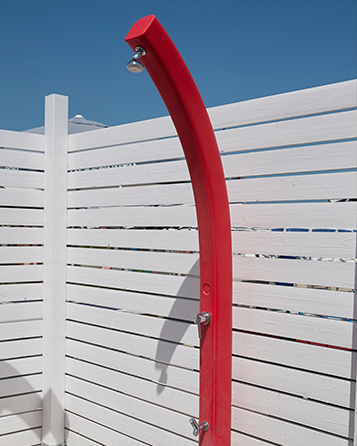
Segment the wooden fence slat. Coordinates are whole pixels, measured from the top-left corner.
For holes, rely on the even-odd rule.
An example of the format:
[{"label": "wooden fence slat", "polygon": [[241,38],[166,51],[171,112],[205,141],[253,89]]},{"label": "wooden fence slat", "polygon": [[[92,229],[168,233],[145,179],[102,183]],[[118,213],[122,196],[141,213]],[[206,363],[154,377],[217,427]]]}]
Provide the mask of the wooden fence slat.
[{"label": "wooden fence slat", "polygon": [[136,355],[132,355],[100,346],[88,344],[70,339],[66,339],[66,356],[88,362],[93,362],[107,368],[116,369],[119,367],[121,372],[147,379],[158,384],[167,385],[183,391],[198,394],[199,384],[199,375],[198,371],[191,370],[170,365],[171,364],[164,364],[154,359],[147,359]]},{"label": "wooden fence slat", "polygon": [[12,266],[3,265],[0,269],[0,282],[7,283],[17,282],[38,281],[43,281],[43,269],[42,265],[18,265]]},{"label": "wooden fence slat", "polygon": [[0,147],[18,149],[34,151],[44,152],[44,136],[42,135],[25,132],[21,132],[4,130],[0,130]]},{"label": "wooden fence slat", "polygon": [[311,371],[349,379],[352,379],[352,366],[355,360],[355,352],[347,351],[302,343],[276,338],[261,336],[245,333],[233,332],[233,354],[248,358],[260,360],[275,364],[279,364],[303,370]]},{"label": "wooden fence slat", "polygon": [[187,321],[192,323],[193,317],[199,311],[199,299],[184,299],[153,295],[148,294],[134,293],[123,291],[93,287],[73,285],[67,284],[67,297],[68,301],[72,301],[112,308],[120,308],[126,311],[143,314],[147,314]]},{"label": "wooden fence slat", "polygon": [[0,192],[0,205],[3,206],[26,207],[30,208],[32,207],[43,208],[44,202],[44,198],[43,191],[39,190],[31,189],[16,189],[8,188],[2,189],[1,187]]},{"label": "wooden fence slat", "polygon": [[119,332],[115,332],[101,328],[67,321],[66,325],[68,338],[84,342],[88,342],[95,345],[113,349],[126,353],[139,356],[157,361],[163,363],[156,366],[157,370],[164,375],[167,372],[168,364],[193,370],[199,370],[199,350],[194,348],[182,345],[170,343],[163,340],[157,340],[146,337],[139,336],[135,336],[129,333]]},{"label": "wooden fence slat", "polygon": [[43,226],[43,218],[44,214],[42,209],[13,209],[8,208],[4,209],[1,209],[0,224],[4,225],[23,226]]},{"label": "wooden fence slat", "polygon": [[149,271],[155,271],[197,275],[199,274],[199,256],[195,253],[176,253],[162,252],[122,250],[116,250],[80,248],[67,248],[67,264],[120,268]]},{"label": "wooden fence slat", "polygon": [[[1,342],[0,345],[0,356],[1,360],[5,360],[9,361],[13,358],[17,358],[41,354],[42,352],[42,338],[36,338],[34,339],[23,339],[11,341]],[[14,363],[17,361],[21,361],[18,358]]]},{"label": "wooden fence slat", "polygon": [[311,88],[265,97],[209,108],[208,112],[214,128],[226,128],[236,126],[302,116],[347,109],[356,107],[356,95],[357,81],[354,79],[349,81],[337,83]]},{"label": "wooden fence slat", "polygon": [[16,284],[0,285],[0,303],[15,302],[22,301],[41,300],[43,297],[43,285],[40,283],[28,283],[24,284]]},{"label": "wooden fence slat", "polygon": [[25,245],[43,245],[43,228],[33,228],[11,227],[0,227],[0,244],[6,244],[10,245],[14,244]]},{"label": "wooden fence slat", "polygon": [[5,187],[12,187],[36,189],[44,189],[44,175],[42,172],[30,171],[10,170],[8,169],[1,169],[1,185]]},{"label": "wooden fence slat", "polygon": [[[343,169],[349,169],[356,166],[355,152],[357,141],[345,141],[343,142],[287,148],[283,149],[253,152],[242,152],[221,157],[225,174],[227,178],[275,174],[282,174],[315,171],[320,171]],[[156,184],[170,182],[188,181],[190,178],[185,160],[170,161],[157,163],[140,164],[136,165],[132,159],[128,165],[120,165],[120,159],[123,149],[119,147],[115,150],[111,148],[112,158],[107,157],[107,166],[121,166],[117,167],[105,168],[102,151],[107,153],[108,149],[86,152],[89,159],[83,158],[83,163],[93,164],[92,169],[68,172],[68,188],[72,189],[147,184]],[[162,156],[167,158],[167,146],[162,149]],[[147,151],[141,147],[143,157],[147,156]]]},{"label": "wooden fence slat", "polygon": [[356,194],[357,186],[357,172],[338,172],[340,173],[302,175],[245,179],[237,180],[227,181],[227,188],[230,202],[276,201],[299,200],[318,200],[354,198]]},{"label": "wooden fence slat", "polygon": [[352,232],[347,233],[343,232],[310,232],[256,231],[232,231],[232,249],[234,253],[264,254],[273,255],[316,257],[351,259],[355,257],[357,240],[356,239],[356,234]]},{"label": "wooden fence slat", "polygon": [[233,309],[233,327],[240,330],[261,333],[288,338],[347,348],[352,348],[354,326],[353,322],[310,317],[300,315],[235,307]]},{"label": "wooden fence slat", "polygon": [[12,415],[18,413],[41,409],[42,407],[42,400],[40,392],[29,393],[20,395],[7,397],[3,398],[0,410],[0,416],[4,417],[8,415]]},{"label": "wooden fence slat", "polygon": [[9,446],[11,443],[11,446],[40,446],[41,436],[41,428],[36,429],[31,429],[24,431],[14,433],[9,435],[5,435],[0,437],[0,446]]},{"label": "wooden fence slat", "polygon": [[16,169],[20,168],[23,169],[44,170],[44,153],[20,150],[16,150],[0,147],[0,162],[1,166],[8,168],[12,168]]},{"label": "wooden fence slat", "polygon": [[[117,446],[119,441],[121,442],[123,446],[142,446],[143,443],[98,424],[67,411],[65,415],[66,423],[66,440],[68,445],[74,444],[77,446],[97,446],[104,443],[107,446]],[[80,435],[93,439],[94,443],[84,438]]]},{"label": "wooden fence slat", "polygon": [[252,150],[257,149],[281,147],[325,142],[356,138],[357,134],[357,129],[355,124],[357,115],[357,110],[352,110],[339,113],[315,116],[293,120],[289,120],[252,126],[229,129],[216,133],[217,140],[221,153],[227,153]]},{"label": "wooden fence slat", "polygon": [[[187,420],[187,416],[129,396],[122,393],[105,388],[67,376],[67,385],[68,393],[72,394],[67,396],[68,410],[82,414],[88,414],[87,410],[91,408],[91,419],[119,431],[136,437],[140,440],[160,446],[175,445],[180,446],[186,443],[184,436],[189,438],[191,445],[192,437],[192,433]],[[86,403],[78,398],[84,398],[91,401]],[[100,415],[102,411],[106,414]]]},{"label": "wooden fence slat", "polygon": [[323,432],[311,429],[268,416],[239,408],[232,407],[232,427],[241,433],[251,435],[269,442],[268,444],[282,444],[285,446],[295,446],[297,441],[305,446],[314,446],[318,445],[331,446],[348,446],[350,440]]},{"label": "wooden fence slat", "polygon": [[335,287],[353,289],[355,285],[354,280],[354,273],[356,266],[355,262],[343,262],[337,261],[335,262],[323,261],[289,259],[263,258],[234,256],[233,259],[233,277],[236,279],[251,280],[255,280],[284,283],[294,283],[306,285],[311,285]]},{"label": "wooden fence slat", "polygon": [[0,417],[0,439],[2,435],[3,435],[19,431],[21,430],[38,428],[41,424],[41,410],[36,410],[38,411],[29,412],[11,416],[4,417]]},{"label": "wooden fence slat", "polygon": [[149,316],[142,314],[135,314],[113,309],[100,308],[95,306],[82,305],[74,303],[67,303],[67,319],[86,323],[93,324],[111,329],[116,329],[141,335],[149,336],[157,339],[186,344],[198,347],[198,337],[197,328],[191,323],[172,320],[154,316]]},{"label": "wooden fence slat", "polygon": [[347,438],[349,435],[349,429],[350,415],[349,410],[301,398],[297,398],[286,394],[256,387],[236,382],[232,382],[232,404],[238,407],[259,412],[282,419],[298,423],[307,427],[315,428],[327,433],[343,436]]},{"label": "wooden fence slat", "polygon": [[305,371],[295,370],[274,364],[269,364],[243,358],[233,357],[233,364],[232,375],[235,380],[279,392],[282,392],[301,397],[306,400],[320,401],[324,403],[336,405],[346,408],[354,408],[354,402],[351,401],[351,382],[343,379],[338,379],[331,377]]},{"label": "wooden fence slat", "polygon": [[23,302],[15,303],[5,304],[1,306],[1,310],[0,323],[25,320],[33,319],[42,317],[42,302]]},{"label": "wooden fence slat", "polygon": [[26,264],[30,263],[34,264],[43,262],[43,248],[34,246],[28,247],[22,247],[18,246],[12,247],[4,247],[0,246],[0,264]]},{"label": "wooden fence slat", "polygon": [[[38,391],[42,389],[42,374],[37,374],[23,377],[21,376],[17,377],[7,378],[0,380],[0,395],[3,397],[10,396]],[[6,402],[4,402],[4,403],[6,407]]]},{"label": "wooden fence slat", "polygon": [[26,337],[33,337],[42,336],[42,320],[18,320],[14,322],[7,323],[2,326],[7,329],[0,330],[0,341],[9,340],[22,339]]},{"label": "wooden fence slat", "polygon": [[[152,230],[149,235],[147,230],[132,230],[126,229],[108,230],[104,229],[85,230],[87,229],[67,229],[67,245],[87,246],[116,247],[130,248],[153,249],[175,250],[186,251],[198,251],[198,230],[187,230],[183,229],[179,230]],[[345,237],[343,246],[352,244]],[[349,237],[353,238],[353,234]]]},{"label": "wooden fence slat", "polygon": [[121,290],[134,291],[143,291],[149,293],[162,294],[172,296],[188,297],[197,298],[199,295],[199,278],[179,276],[164,274],[155,274],[136,272],[119,271],[103,269],[91,268],[73,267],[69,266],[67,272],[67,282],[74,283],[92,285],[116,288]]},{"label": "wooden fence slat", "polygon": [[233,302],[238,305],[242,305],[288,311],[292,313],[299,312],[303,313],[330,316],[340,318],[354,318],[354,294],[351,292],[344,292],[313,288],[267,285],[256,283],[233,282]]},{"label": "wooden fence slat", "polygon": [[26,357],[12,360],[0,361],[0,379],[14,377],[20,375],[28,374],[33,373],[42,373],[42,356],[37,356],[35,357]]},{"label": "wooden fence slat", "polygon": [[198,396],[172,388],[160,386],[157,384],[132,376],[108,369],[105,369],[92,364],[84,363],[67,358],[66,365],[66,371],[67,375],[71,375],[112,389],[143,400],[178,412],[192,414],[192,416],[198,416]]}]

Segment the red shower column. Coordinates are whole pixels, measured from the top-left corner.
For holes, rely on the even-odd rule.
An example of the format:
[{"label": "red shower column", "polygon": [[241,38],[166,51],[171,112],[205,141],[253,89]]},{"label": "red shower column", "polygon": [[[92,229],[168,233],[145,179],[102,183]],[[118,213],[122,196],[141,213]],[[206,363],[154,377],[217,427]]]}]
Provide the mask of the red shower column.
[{"label": "red shower column", "polygon": [[[156,17],[151,15],[141,19],[133,25],[125,40],[135,52],[138,46],[145,50],[140,58],[140,62],[144,65],[162,97],[174,123],[184,151],[192,182],[197,212],[200,252],[200,313],[201,317],[200,361],[200,408],[199,423],[202,427],[199,431],[199,445],[204,446],[230,446],[231,410],[231,365],[232,343],[232,266],[231,233],[229,207],[224,174],[216,139],[205,106],[189,71],[176,47]],[[205,317],[209,313],[209,324]],[[196,318],[199,325],[200,318]]]}]

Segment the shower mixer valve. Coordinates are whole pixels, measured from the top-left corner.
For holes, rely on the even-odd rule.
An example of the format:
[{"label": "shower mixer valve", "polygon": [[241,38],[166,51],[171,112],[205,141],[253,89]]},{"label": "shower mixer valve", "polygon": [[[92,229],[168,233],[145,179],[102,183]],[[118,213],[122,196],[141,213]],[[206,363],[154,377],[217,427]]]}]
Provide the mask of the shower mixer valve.
[{"label": "shower mixer valve", "polygon": [[201,324],[204,325],[208,325],[210,322],[210,314],[206,312],[202,312],[194,316],[193,322],[198,326],[198,337],[201,338]]}]

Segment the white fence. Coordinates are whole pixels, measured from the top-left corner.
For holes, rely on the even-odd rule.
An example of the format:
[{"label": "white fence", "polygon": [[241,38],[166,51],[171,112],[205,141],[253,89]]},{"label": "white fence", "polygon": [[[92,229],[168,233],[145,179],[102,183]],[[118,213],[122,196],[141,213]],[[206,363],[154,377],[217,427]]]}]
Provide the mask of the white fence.
[{"label": "white fence", "polygon": [[[65,441],[68,446],[125,445],[176,446],[196,444],[188,418],[198,415],[199,353],[197,331],[191,320],[198,311],[199,258],[196,217],[191,187],[183,153],[169,117],[66,136],[66,98],[54,95],[46,99],[46,136],[4,131],[0,131],[1,200],[0,339],[0,446],[58,445]],[[222,157],[230,200],[234,258],[232,424],[232,446],[357,446],[356,419],[356,310],[357,170],[356,80],[209,109]]]}]

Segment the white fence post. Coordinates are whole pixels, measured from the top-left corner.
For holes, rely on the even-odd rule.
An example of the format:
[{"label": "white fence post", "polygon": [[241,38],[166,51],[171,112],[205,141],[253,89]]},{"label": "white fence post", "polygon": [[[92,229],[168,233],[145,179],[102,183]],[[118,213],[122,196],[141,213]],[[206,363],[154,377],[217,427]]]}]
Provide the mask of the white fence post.
[{"label": "white fence post", "polygon": [[68,111],[68,97],[54,94],[46,97],[45,108],[45,173],[44,250],[44,300],[43,323],[43,405],[42,446],[64,445],[64,392],[65,325],[66,257],[67,161]]}]

